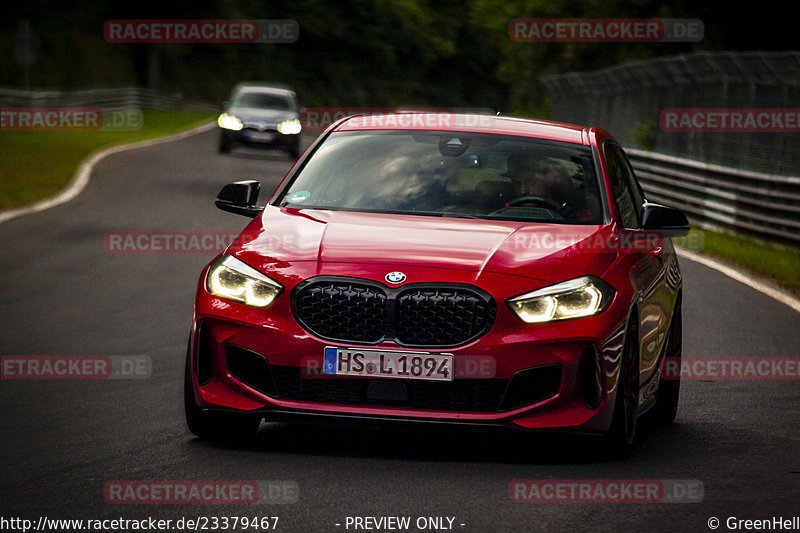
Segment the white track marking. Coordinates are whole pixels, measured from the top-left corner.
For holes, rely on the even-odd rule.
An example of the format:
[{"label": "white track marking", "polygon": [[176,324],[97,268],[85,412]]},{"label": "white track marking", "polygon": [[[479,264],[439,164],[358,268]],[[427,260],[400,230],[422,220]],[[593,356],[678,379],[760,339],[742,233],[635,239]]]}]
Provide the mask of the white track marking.
[{"label": "white track marking", "polygon": [[751,276],[722,263],[714,259],[681,247],[675,247],[680,257],[684,257],[692,261],[700,263],[708,267],[718,271],[729,277],[790,307],[800,313],[800,301],[792,295],[787,292],[773,287]]}]

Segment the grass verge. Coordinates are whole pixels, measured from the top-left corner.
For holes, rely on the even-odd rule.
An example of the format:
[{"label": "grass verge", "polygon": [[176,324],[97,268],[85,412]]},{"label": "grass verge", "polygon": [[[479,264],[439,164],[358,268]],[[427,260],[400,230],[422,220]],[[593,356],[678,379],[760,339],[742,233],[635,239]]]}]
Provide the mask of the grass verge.
[{"label": "grass verge", "polygon": [[772,281],[800,298],[800,249],[776,245],[748,237],[727,232],[704,230],[693,225],[690,235],[684,238],[674,239],[675,244],[722,260],[740,267],[754,274]]},{"label": "grass verge", "polygon": [[0,210],[22,206],[54,195],[68,184],[82,161],[94,151],[111,146],[163,136],[181,131],[213,119],[212,114],[154,111],[144,111],[141,129],[134,131],[8,131],[0,132]]}]

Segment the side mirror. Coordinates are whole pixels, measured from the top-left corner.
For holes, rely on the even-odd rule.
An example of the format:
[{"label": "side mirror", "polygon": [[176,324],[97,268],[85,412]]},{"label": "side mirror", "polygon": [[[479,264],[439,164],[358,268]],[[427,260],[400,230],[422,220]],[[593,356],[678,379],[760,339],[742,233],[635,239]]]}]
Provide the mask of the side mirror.
[{"label": "side mirror", "polygon": [[215,204],[219,209],[230,212],[247,216],[252,218],[258,215],[264,208],[255,206],[260,192],[260,183],[254,180],[249,180],[232,183],[224,186],[218,194]]},{"label": "side mirror", "polygon": [[682,237],[688,235],[690,230],[690,226],[687,218],[681,210],[653,203],[646,202],[643,207],[642,229],[647,230],[659,231],[665,238]]}]

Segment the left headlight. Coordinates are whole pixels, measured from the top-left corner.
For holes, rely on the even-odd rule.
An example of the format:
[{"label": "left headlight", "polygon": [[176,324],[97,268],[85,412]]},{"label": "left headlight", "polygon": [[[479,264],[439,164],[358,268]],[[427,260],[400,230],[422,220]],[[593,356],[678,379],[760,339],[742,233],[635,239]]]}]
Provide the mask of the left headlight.
[{"label": "left headlight", "polygon": [[594,276],[584,276],[530,292],[511,299],[507,303],[511,310],[522,320],[527,323],[540,323],[593,316],[600,313],[606,309],[613,298],[615,291],[609,284]]},{"label": "left headlight", "polygon": [[239,302],[256,307],[265,307],[271,304],[280,293],[283,286],[241,261],[230,255],[225,255],[209,269],[206,280],[206,287],[210,293],[223,298]]},{"label": "left headlight", "polygon": [[243,124],[240,119],[235,116],[226,113],[222,113],[218,118],[218,124],[221,128],[236,131],[243,129]]},{"label": "left headlight", "polygon": [[299,134],[302,130],[301,123],[299,119],[294,119],[288,120],[282,122],[277,125],[277,129],[281,134],[288,135],[292,135]]}]

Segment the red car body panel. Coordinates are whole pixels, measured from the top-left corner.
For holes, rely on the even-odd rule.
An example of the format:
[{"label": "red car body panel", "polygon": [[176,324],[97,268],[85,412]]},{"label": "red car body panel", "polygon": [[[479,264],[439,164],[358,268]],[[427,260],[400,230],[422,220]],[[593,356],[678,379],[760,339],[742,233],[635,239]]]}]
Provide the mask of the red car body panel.
[{"label": "red car body panel", "polygon": [[[606,194],[607,223],[596,225],[565,225],[285,208],[269,204],[225,251],[283,285],[283,291],[268,308],[256,308],[214,296],[206,288],[205,278],[210,265],[203,270],[197,288],[194,323],[190,346],[197,353],[197,325],[202,322],[210,331],[213,377],[202,385],[196,380],[197,360],[193,360],[195,400],[200,407],[267,413],[271,411],[387,417],[408,420],[456,421],[504,425],[527,429],[564,429],[592,432],[607,431],[612,417],[621,348],[631,312],[639,316],[640,380],[642,387],[656,375],[679,286],[665,287],[664,274],[675,259],[670,239],[639,240],[635,231],[621,229],[602,150],[605,142],[614,140],[602,130],[562,124],[487,116],[471,126],[467,117],[439,116],[438,122],[429,116],[422,124],[400,123],[397,129],[475,131],[540,138],[591,146],[595,152]],[[233,344],[264,355],[271,365],[303,368],[307,379],[334,380],[338,378],[316,372],[322,365],[324,347],[333,344],[306,331],[293,317],[290,294],[296,285],[313,276],[342,276],[372,280],[385,285],[385,274],[399,269],[408,276],[400,286],[421,282],[465,283],[481,288],[497,302],[497,315],[488,333],[464,345],[443,350],[465,361],[476,358],[494,362],[493,378],[508,379],[521,369],[557,363],[563,370],[558,394],[534,404],[501,412],[442,411],[393,407],[290,401],[268,396],[234,378],[225,365],[224,344]],[[508,299],[555,283],[587,275],[600,277],[617,291],[607,310],[593,317],[540,324],[524,324],[505,304]],[[602,400],[592,409],[583,401],[581,359],[591,345],[599,349],[602,371]],[[320,143],[329,132],[390,129],[385,118],[378,124],[375,117],[355,117],[334,123],[315,143]],[[390,340],[373,347],[398,351],[412,350]],[[291,170],[275,195],[314,149],[313,145]]]}]

